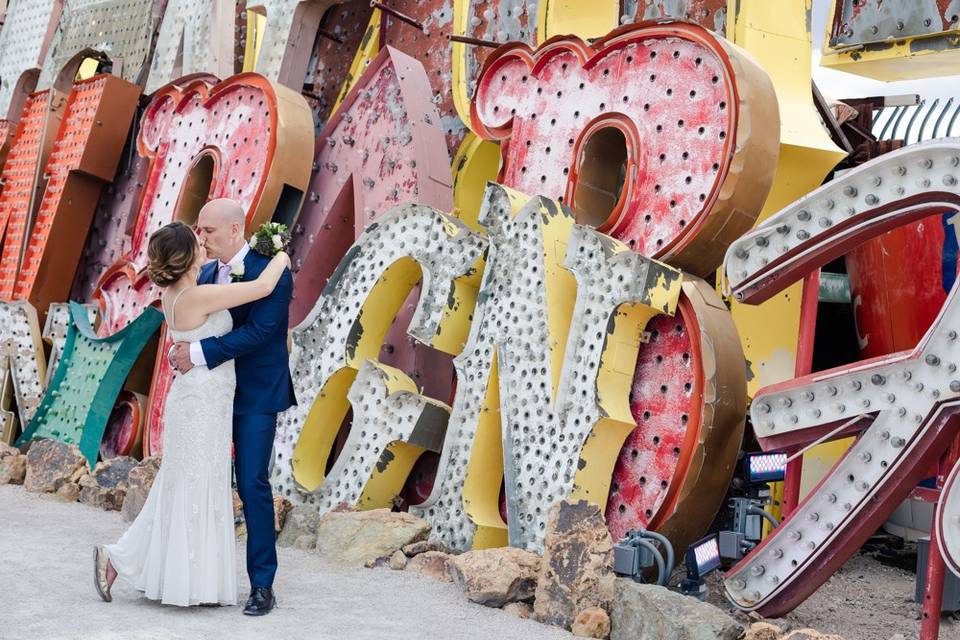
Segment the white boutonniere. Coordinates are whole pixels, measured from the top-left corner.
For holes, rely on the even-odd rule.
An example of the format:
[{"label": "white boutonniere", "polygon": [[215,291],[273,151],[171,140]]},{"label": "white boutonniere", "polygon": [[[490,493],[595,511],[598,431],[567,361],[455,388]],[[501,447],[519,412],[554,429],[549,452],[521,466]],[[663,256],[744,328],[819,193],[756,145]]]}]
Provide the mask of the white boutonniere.
[{"label": "white boutonniere", "polygon": [[233,263],[229,263],[230,269],[230,277],[232,282],[237,282],[241,280],[244,274],[244,263],[241,261]]}]

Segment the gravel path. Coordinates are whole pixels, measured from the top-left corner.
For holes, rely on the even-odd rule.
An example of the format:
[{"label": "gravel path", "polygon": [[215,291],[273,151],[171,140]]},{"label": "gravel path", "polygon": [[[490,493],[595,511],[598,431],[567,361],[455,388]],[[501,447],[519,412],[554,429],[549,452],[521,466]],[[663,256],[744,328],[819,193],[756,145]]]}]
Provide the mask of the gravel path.
[{"label": "gravel path", "polygon": [[[243,617],[238,607],[184,609],[150,602],[119,580],[113,587],[113,603],[102,603],[94,590],[92,575],[92,545],[115,541],[127,527],[117,512],[106,512],[81,504],[65,504],[48,495],[29,494],[21,486],[0,485],[0,548],[3,606],[0,634],[2,640],[62,639],[79,640],[269,639],[274,640],[416,639],[541,640],[574,638],[570,633],[467,602],[456,587],[418,575],[387,570],[343,569],[331,565],[316,555],[292,549],[279,549],[280,566],[275,587],[280,607],[264,618]],[[246,585],[242,546],[238,554],[239,585]]]},{"label": "gravel path", "polygon": [[[913,601],[915,573],[885,565],[868,555],[858,553],[851,558],[812,595],[784,618],[768,620],[786,631],[810,627],[823,634],[836,634],[847,640],[907,640],[918,637],[920,625],[920,605]],[[722,595],[721,576],[713,573],[709,578],[711,585],[710,601],[747,625],[751,621],[747,616],[734,610]],[[954,614],[947,613],[941,617],[940,640],[960,640],[960,622]]]}]

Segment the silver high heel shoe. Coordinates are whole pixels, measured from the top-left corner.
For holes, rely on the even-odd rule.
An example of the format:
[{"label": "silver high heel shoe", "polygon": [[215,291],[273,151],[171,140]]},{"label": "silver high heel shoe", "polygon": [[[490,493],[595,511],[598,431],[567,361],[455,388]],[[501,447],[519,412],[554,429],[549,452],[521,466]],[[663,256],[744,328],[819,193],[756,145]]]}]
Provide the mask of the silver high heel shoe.
[{"label": "silver high heel shoe", "polygon": [[112,602],[112,597],[110,593],[111,586],[107,579],[107,569],[109,558],[106,550],[103,545],[96,545],[94,549],[94,574],[95,588],[102,599],[106,602]]}]

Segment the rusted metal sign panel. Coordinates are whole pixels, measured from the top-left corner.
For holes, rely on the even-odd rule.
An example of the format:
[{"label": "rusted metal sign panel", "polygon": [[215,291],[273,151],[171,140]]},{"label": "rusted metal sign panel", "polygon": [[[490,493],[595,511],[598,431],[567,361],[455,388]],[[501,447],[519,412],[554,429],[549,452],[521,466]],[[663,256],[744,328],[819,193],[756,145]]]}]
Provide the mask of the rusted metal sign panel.
[{"label": "rusted metal sign panel", "polygon": [[379,40],[379,25],[373,25],[370,21],[373,10],[368,0],[351,0],[333,5],[324,15],[317,35],[304,85],[310,89],[308,97],[315,115],[315,121],[320,129],[324,127],[334,106],[345,93],[344,88],[351,87],[355,79],[351,73],[355,58],[371,39]]},{"label": "rusted metal sign panel", "polygon": [[407,55],[388,47],[377,56],[331,120],[318,140],[313,176],[291,247],[296,274],[290,324],[296,325],[306,317],[343,255],[363,230],[391,207],[404,202],[417,202],[445,210],[452,209],[449,157],[445,154],[437,109],[430,101],[430,89],[422,66]]},{"label": "rusted metal sign panel", "polygon": [[669,18],[691,22],[716,32],[720,37],[726,37],[727,0],[621,0],[621,20],[624,24],[664,18]]},{"label": "rusted metal sign panel", "polygon": [[876,43],[899,39],[945,33],[960,28],[960,4],[954,0],[912,0],[908,2],[891,2],[887,0],[835,0],[833,21],[829,28],[830,45],[836,47],[866,43]]},{"label": "rusted metal sign panel", "polygon": [[494,49],[490,47],[511,42],[524,43],[532,46],[536,44],[538,8],[540,0],[454,0],[454,23],[452,27],[454,35],[472,39],[473,45],[460,41],[452,41],[450,51],[452,70],[452,89],[454,105],[462,121],[470,127],[471,102],[476,86],[477,78],[487,58]]},{"label": "rusted metal sign panel", "polygon": [[337,4],[336,0],[259,0],[248,3],[258,11],[262,9],[266,16],[266,25],[256,65],[256,71],[272,80],[299,92],[303,88],[318,28],[326,11]]},{"label": "rusted metal sign panel", "polygon": [[91,300],[101,277],[121,256],[130,250],[132,232],[139,203],[139,196],[148,174],[149,160],[135,152],[137,132],[133,131],[127,141],[127,148],[121,161],[123,165],[110,184],[103,189],[72,287],[69,300]]},{"label": "rusted metal sign panel", "polygon": [[835,0],[827,6],[831,13],[827,20],[821,62],[823,66],[886,81],[956,75],[960,49],[960,4],[954,0],[912,0],[904,2],[893,2],[885,0]]}]

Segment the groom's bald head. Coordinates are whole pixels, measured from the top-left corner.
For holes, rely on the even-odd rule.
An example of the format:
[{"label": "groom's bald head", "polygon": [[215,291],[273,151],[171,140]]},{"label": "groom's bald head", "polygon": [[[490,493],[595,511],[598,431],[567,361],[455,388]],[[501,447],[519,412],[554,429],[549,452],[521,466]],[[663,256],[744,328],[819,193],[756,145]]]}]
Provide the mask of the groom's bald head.
[{"label": "groom's bald head", "polygon": [[244,243],[245,213],[241,205],[232,199],[220,198],[209,201],[201,208],[197,222],[197,231],[201,242],[206,248],[208,256],[227,262],[240,250]]}]

